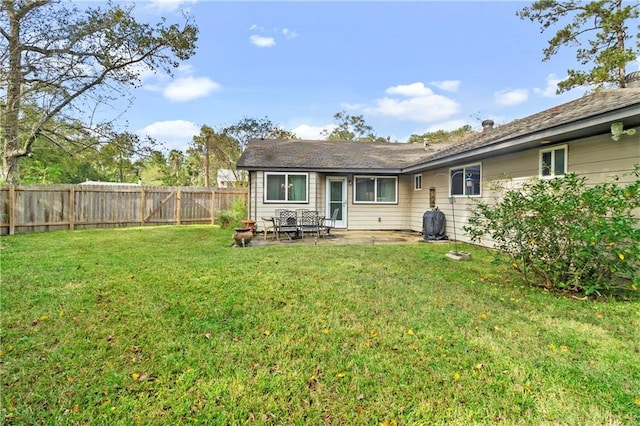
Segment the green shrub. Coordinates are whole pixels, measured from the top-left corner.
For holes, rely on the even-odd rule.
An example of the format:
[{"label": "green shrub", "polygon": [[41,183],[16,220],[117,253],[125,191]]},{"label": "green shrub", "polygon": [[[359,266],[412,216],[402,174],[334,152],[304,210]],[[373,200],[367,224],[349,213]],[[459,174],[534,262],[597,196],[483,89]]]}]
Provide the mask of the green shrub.
[{"label": "green shrub", "polygon": [[227,228],[231,227],[234,223],[235,219],[234,218],[233,212],[230,210],[222,210],[218,212],[217,222],[219,226],[223,228]]},{"label": "green shrub", "polygon": [[239,227],[241,224],[241,220],[247,217],[247,210],[246,203],[244,199],[236,199],[229,210],[222,210],[218,213],[218,217],[217,221],[219,225],[223,228]]},{"label": "green shrub", "polygon": [[478,242],[487,234],[494,242],[496,248],[508,254],[516,268],[528,283],[550,289],[575,292],[587,295],[600,294],[604,291],[626,288],[636,290],[640,287],[640,233],[638,217],[633,215],[640,206],[640,167],[636,165],[635,181],[626,185],[610,182],[588,187],[585,178],[570,174],[561,178],[529,181],[519,190],[507,190],[496,204],[490,205],[481,201],[472,209],[469,225],[464,227],[473,241]]}]

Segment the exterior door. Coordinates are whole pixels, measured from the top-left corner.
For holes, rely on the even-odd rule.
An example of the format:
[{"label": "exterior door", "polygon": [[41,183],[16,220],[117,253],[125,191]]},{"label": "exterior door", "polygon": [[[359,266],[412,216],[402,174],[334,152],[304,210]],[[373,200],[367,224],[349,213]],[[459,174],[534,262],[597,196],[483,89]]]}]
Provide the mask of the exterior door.
[{"label": "exterior door", "polygon": [[335,226],[337,228],[347,228],[347,177],[330,176],[326,178],[326,211],[325,213],[326,217],[330,217],[335,209],[338,209],[338,214]]}]

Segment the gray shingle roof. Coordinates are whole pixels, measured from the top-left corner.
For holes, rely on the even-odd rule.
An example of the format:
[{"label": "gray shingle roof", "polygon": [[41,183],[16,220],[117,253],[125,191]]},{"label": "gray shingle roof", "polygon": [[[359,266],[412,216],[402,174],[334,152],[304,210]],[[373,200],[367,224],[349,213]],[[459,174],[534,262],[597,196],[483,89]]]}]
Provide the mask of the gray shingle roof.
[{"label": "gray shingle roof", "polygon": [[365,142],[333,141],[301,140],[263,140],[255,139],[250,141],[237,164],[238,168],[270,170],[271,169],[340,170],[374,170],[394,172],[399,172],[402,168],[416,163],[437,151],[439,147],[430,147],[426,151],[421,144]]},{"label": "gray shingle roof", "polygon": [[[293,169],[327,171],[374,170],[382,172],[397,173],[408,167],[428,166],[432,162],[439,162],[453,156],[472,154],[477,150],[512,141],[517,144],[528,136],[559,129],[558,133],[566,132],[562,127],[576,123],[575,128],[587,128],[591,119],[624,110],[624,115],[634,118],[630,125],[640,125],[640,88],[621,89],[603,90],[507,124],[499,126],[483,134],[479,134],[459,143],[447,145],[432,145],[426,150],[420,144],[331,141],[289,140],[251,140],[237,163],[237,168],[255,170]],[[606,132],[608,123],[600,123],[597,132]],[[594,127],[590,132],[597,131]]]}]

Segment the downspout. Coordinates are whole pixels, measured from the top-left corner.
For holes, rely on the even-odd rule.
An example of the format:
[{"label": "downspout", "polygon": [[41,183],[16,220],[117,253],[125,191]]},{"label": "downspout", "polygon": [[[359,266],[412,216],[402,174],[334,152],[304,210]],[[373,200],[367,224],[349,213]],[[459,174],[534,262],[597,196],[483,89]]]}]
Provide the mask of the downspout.
[{"label": "downspout", "polygon": [[249,176],[249,184],[250,192],[253,191],[254,199],[253,205],[251,206],[253,209],[254,213],[252,218],[249,219],[256,220],[257,220],[257,189],[254,190],[252,183],[252,174],[250,171]]}]

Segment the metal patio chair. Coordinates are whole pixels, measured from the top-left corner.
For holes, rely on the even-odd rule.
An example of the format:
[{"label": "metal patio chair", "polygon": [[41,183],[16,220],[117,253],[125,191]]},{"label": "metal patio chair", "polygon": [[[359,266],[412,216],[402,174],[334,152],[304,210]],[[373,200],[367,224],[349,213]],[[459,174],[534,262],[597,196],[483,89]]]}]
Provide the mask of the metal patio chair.
[{"label": "metal patio chair", "polygon": [[339,208],[335,208],[337,209],[334,209],[330,218],[324,218],[320,227],[321,228],[321,232],[327,236],[331,235],[330,234],[331,229],[334,229],[337,219],[339,212]]},{"label": "metal patio chair", "polygon": [[304,238],[304,232],[311,232],[315,233],[317,238],[321,237],[320,236],[320,219],[319,215],[317,211],[308,210],[301,213],[301,221],[299,224],[299,226],[303,240]]},{"label": "metal patio chair", "polygon": [[281,210],[277,219],[277,239],[280,240],[281,238],[281,234],[284,233],[290,241],[292,239],[291,234],[293,233],[295,238],[296,236],[297,238],[299,230],[296,212],[292,210]]}]

